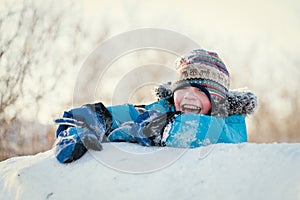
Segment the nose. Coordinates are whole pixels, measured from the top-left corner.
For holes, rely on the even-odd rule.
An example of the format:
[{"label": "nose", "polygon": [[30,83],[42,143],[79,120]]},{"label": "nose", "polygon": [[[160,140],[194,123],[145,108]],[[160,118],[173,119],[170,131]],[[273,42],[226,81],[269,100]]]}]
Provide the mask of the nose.
[{"label": "nose", "polygon": [[184,96],[184,99],[190,99],[191,100],[196,99],[195,93],[194,90],[190,89],[188,89]]}]

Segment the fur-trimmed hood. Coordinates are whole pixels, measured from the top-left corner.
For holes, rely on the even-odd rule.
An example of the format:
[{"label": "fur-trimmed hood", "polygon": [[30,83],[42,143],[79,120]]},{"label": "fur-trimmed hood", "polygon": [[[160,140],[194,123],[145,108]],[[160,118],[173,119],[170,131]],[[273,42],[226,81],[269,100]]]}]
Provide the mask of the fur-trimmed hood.
[{"label": "fur-trimmed hood", "polygon": [[[229,90],[226,97],[227,106],[228,115],[232,115],[236,114],[247,115],[253,114],[257,107],[257,96],[251,92],[249,91]],[[158,100],[169,98],[173,97],[173,91],[172,84],[173,83],[169,82],[168,83],[159,85],[155,90],[156,95],[158,98]]]}]

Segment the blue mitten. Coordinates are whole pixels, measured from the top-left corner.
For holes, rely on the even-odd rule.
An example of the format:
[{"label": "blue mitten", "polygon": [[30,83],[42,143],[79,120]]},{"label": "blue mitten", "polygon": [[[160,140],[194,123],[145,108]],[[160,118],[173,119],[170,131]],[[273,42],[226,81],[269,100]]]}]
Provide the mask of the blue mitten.
[{"label": "blue mitten", "polygon": [[59,162],[64,163],[73,162],[71,161],[76,160],[83,156],[87,150],[89,147],[89,149],[98,150],[98,151],[102,149],[101,143],[98,141],[94,133],[93,133],[89,130],[85,128],[77,127],[69,127],[69,128],[59,133],[55,146],[56,146],[55,151],[56,149],[56,157]]},{"label": "blue mitten", "polygon": [[105,134],[109,132],[111,128],[112,124],[112,117],[110,113],[102,103],[97,103],[95,104],[89,104],[82,107],[73,109],[67,112],[64,112],[63,118],[57,119],[56,118],[55,123],[59,124],[56,134],[57,139],[56,144],[56,156],[59,161],[63,163],[70,162],[79,158],[89,149],[97,150],[99,151],[103,149],[101,143]]},{"label": "blue mitten", "polygon": [[66,125],[70,126],[74,126],[75,127],[70,127],[65,130],[61,131],[58,135],[59,136],[66,136],[77,135],[87,149],[100,150],[102,150],[101,141],[105,131],[104,129],[99,129],[104,125],[99,124],[100,128],[97,129],[96,132],[92,130],[87,127],[84,127],[86,123],[69,118],[59,118],[61,119],[56,119],[55,122],[56,123],[60,124],[60,126]]},{"label": "blue mitten", "polygon": [[93,132],[90,133],[96,134],[95,135],[100,142],[101,142],[106,132],[106,128],[103,123],[102,120],[99,115],[88,106],[84,106],[82,107],[73,109],[68,112],[65,112],[63,118],[57,119],[56,118],[55,123],[61,124],[60,125],[57,130],[57,134],[71,126],[74,126],[85,127]]},{"label": "blue mitten", "polygon": [[96,134],[97,139],[101,142],[106,131],[105,128],[104,124],[103,124],[101,119],[97,113],[93,111],[90,107],[86,106],[84,106],[82,107],[73,109],[68,113],[72,114],[73,118],[77,120],[78,121],[83,122],[83,127],[87,127],[90,130],[95,134]]}]

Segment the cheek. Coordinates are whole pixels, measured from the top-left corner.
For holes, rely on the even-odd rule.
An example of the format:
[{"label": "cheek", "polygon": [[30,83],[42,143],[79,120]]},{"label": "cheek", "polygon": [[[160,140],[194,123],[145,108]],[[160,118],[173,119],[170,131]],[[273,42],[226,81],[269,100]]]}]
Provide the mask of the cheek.
[{"label": "cheek", "polygon": [[174,101],[175,109],[176,111],[180,111],[180,104],[181,100],[180,96],[176,91],[174,94]]},{"label": "cheek", "polygon": [[202,102],[204,109],[203,111],[205,115],[206,114],[211,110],[211,104],[208,98],[204,98],[203,100],[202,98]]}]

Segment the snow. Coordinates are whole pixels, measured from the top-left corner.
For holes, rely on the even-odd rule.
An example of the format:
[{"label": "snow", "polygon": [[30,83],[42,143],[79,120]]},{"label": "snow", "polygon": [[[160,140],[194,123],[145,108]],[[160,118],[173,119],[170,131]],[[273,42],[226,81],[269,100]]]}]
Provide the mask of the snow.
[{"label": "snow", "polygon": [[59,164],[56,159],[52,150],[32,156],[17,157],[9,159],[0,163],[0,199],[6,200],[15,199],[74,199],[144,199],[226,199],[230,200],[239,199],[268,199],[277,200],[300,199],[300,143],[260,144],[251,143],[233,144],[217,144],[199,148],[191,149],[148,147],[143,147],[136,144],[126,143],[105,143],[103,151],[98,152],[90,151],[80,159],[70,164]]}]

